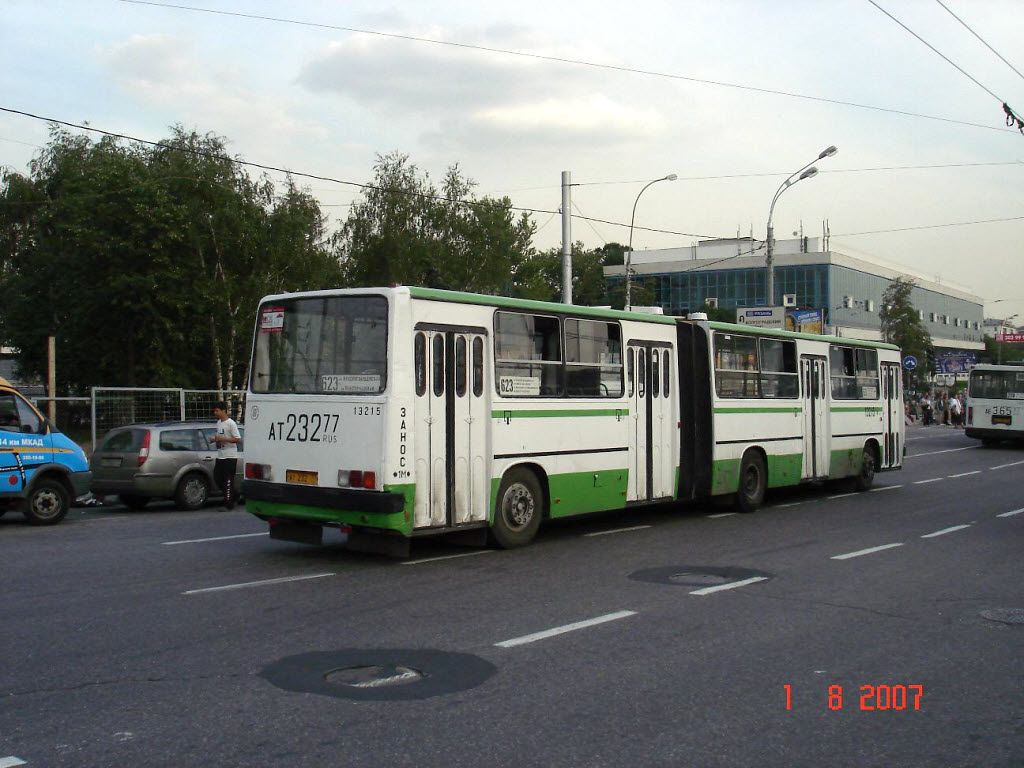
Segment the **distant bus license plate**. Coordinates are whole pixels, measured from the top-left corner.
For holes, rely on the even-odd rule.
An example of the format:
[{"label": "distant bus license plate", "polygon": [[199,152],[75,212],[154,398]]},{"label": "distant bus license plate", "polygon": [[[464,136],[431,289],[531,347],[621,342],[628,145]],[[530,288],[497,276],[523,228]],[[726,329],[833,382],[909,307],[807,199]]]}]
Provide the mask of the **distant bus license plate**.
[{"label": "distant bus license plate", "polygon": [[314,485],[318,484],[318,472],[295,470],[286,470],[286,481],[290,483],[309,484]]},{"label": "distant bus license plate", "polygon": [[1004,425],[1008,426],[1012,424],[1012,415],[992,415],[992,424]]}]

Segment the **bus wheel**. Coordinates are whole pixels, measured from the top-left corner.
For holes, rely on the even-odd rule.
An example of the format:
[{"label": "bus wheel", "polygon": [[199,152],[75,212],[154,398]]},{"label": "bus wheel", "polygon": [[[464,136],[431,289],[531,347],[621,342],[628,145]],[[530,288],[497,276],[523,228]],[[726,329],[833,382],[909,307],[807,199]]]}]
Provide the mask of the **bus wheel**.
[{"label": "bus wheel", "polygon": [[756,511],[763,504],[767,483],[767,472],[764,458],[759,452],[751,450],[743,456],[740,469],[739,486],[736,496],[736,504],[741,512],[748,513]]},{"label": "bus wheel", "polygon": [[876,458],[874,449],[869,445],[865,445],[862,455],[862,461],[861,468],[855,479],[855,484],[854,486],[857,491],[866,491],[870,489],[873,483],[876,469]]},{"label": "bus wheel", "polygon": [[503,549],[521,547],[530,543],[536,534],[540,524],[543,508],[543,498],[542,491],[535,475],[527,469],[516,468],[508,472],[503,479],[497,496],[497,507],[491,531],[494,541]]},{"label": "bus wheel", "polygon": [[41,479],[34,487],[31,493],[25,500],[22,511],[30,524],[35,525],[53,525],[59,523],[68,513],[70,506],[70,496],[67,490],[60,482],[50,479]]}]

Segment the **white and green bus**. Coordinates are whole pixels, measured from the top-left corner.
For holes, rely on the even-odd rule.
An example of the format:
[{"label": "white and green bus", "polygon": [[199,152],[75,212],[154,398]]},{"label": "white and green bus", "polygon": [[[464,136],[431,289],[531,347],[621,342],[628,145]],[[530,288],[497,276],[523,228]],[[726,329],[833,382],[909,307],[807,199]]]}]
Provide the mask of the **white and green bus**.
[{"label": "white and green bus", "polygon": [[847,476],[866,489],[877,470],[900,468],[902,455],[902,394],[899,387],[899,350],[891,345],[628,312],[411,287],[320,291],[266,297],[258,311],[247,401],[245,491],[248,511],[269,522],[272,537],[318,544],[324,526],[342,528],[351,547],[404,554],[415,536],[448,534],[467,542],[513,547],[530,543],[542,520],[651,503],[734,495],[741,510],[756,510],[768,488]]},{"label": "white and green bus", "polygon": [[982,440],[986,444],[992,444],[1005,439],[1024,440],[1024,364],[978,364],[971,369],[968,390],[968,405],[965,424],[966,436]]}]

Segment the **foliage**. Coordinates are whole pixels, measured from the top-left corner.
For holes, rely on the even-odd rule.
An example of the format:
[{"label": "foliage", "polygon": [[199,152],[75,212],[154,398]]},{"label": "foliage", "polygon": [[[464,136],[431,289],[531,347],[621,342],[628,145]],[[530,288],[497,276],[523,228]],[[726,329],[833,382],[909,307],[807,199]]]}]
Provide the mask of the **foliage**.
[{"label": "foliage", "polygon": [[155,146],[104,138],[96,142],[53,126],[48,145],[31,164],[28,175],[10,174],[0,187],[0,337],[19,350],[22,375],[44,377],[46,336],[57,336],[57,369],[61,392],[80,391],[92,386],[168,386],[235,388],[244,383],[257,301],[263,294],[338,284],[341,274],[324,243],[323,219],[315,201],[289,181],[279,197],[268,179],[252,180],[229,155],[221,138],[173,128],[171,138]]},{"label": "foliage", "polygon": [[531,240],[535,227],[527,214],[515,216],[509,198],[476,198],[472,192],[476,183],[464,176],[456,164],[448,169],[440,191],[435,188],[426,173],[421,173],[405,154],[395,153],[378,157],[373,184],[363,189],[363,200],[355,205],[333,245],[347,283],[360,286],[406,284],[492,294],[518,294],[519,282],[525,273],[534,274],[525,267],[532,254]]},{"label": "foliage", "polygon": [[901,348],[904,357],[909,355],[918,358],[918,366],[915,372],[907,373],[907,384],[912,384],[913,380],[928,376],[934,369],[934,350],[930,333],[923,325],[911,299],[912,291],[916,284],[914,280],[897,277],[887,288],[883,295],[881,308],[879,313],[883,337],[887,342],[895,344]]}]

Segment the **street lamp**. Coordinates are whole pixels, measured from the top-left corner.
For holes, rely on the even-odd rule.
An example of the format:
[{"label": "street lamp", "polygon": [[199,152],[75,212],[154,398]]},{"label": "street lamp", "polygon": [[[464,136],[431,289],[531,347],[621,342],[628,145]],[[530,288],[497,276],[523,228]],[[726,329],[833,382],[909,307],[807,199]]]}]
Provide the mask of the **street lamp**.
[{"label": "street lamp", "polygon": [[818,174],[818,169],[812,166],[814,162],[837,154],[837,148],[833,145],[822,151],[817,158],[789,176],[778,189],[771,203],[767,225],[767,255],[766,259],[767,275],[767,306],[774,307],[774,282],[773,259],[774,240],[773,233],[772,218],[775,204],[782,193],[792,185],[802,180],[812,178]]},{"label": "street lamp", "polygon": [[625,309],[628,311],[631,307],[631,286],[632,282],[631,271],[632,240],[635,217],[635,213],[638,201],[645,190],[652,185],[661,181],[673,181],[677,179],[677,174],[673,173],[647,183],[638,194],[634,203],[631,220],[629,239],[629,247],[626,255],[625,268]]}]

